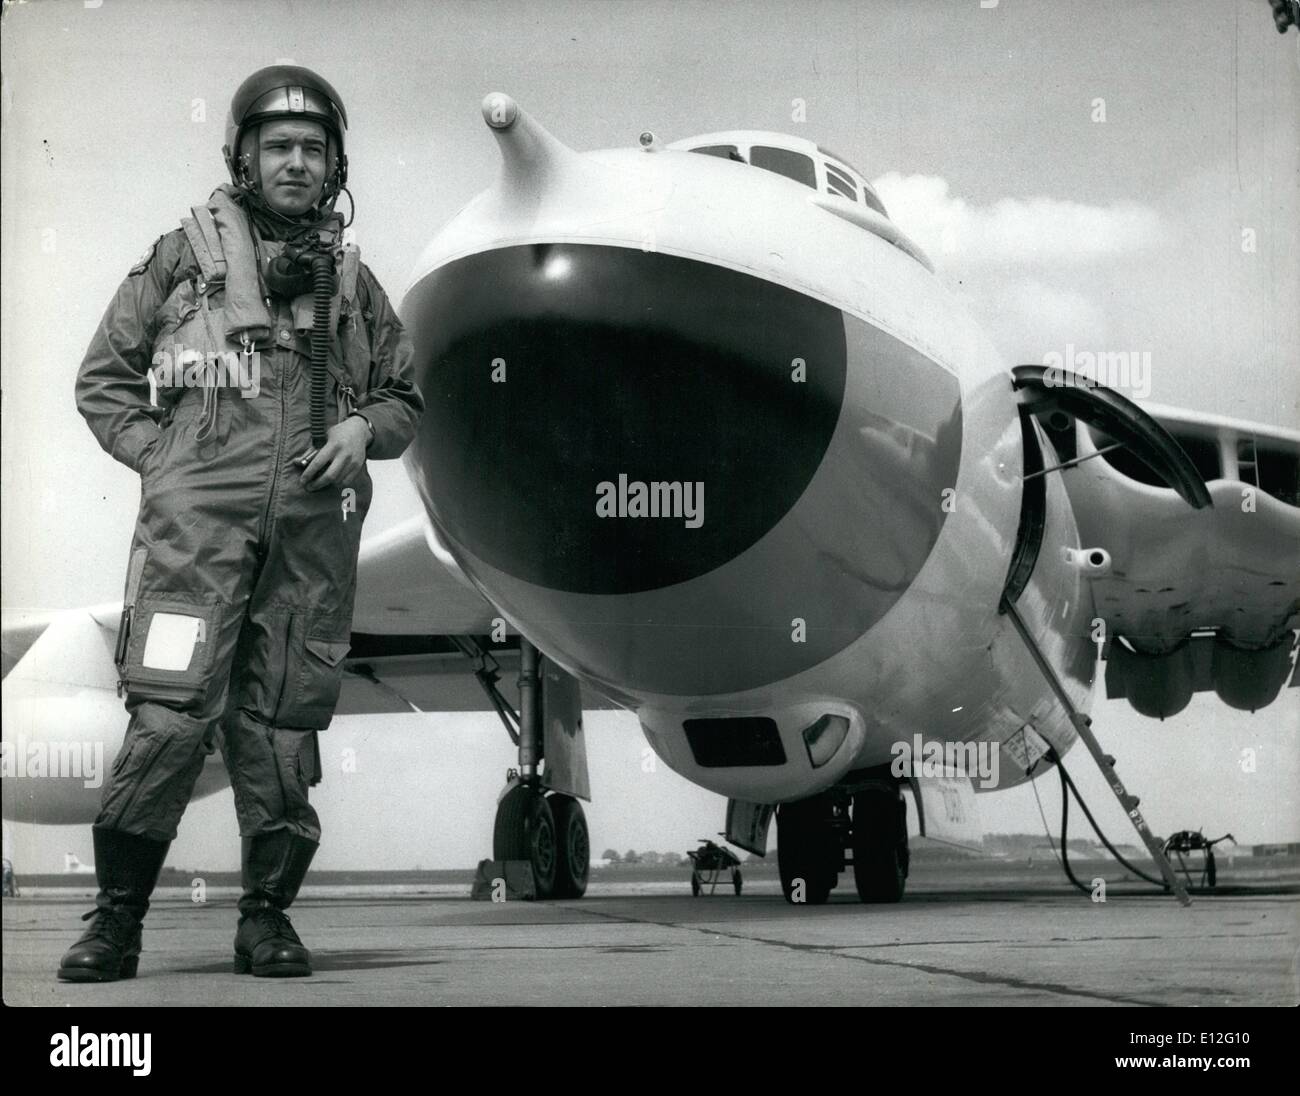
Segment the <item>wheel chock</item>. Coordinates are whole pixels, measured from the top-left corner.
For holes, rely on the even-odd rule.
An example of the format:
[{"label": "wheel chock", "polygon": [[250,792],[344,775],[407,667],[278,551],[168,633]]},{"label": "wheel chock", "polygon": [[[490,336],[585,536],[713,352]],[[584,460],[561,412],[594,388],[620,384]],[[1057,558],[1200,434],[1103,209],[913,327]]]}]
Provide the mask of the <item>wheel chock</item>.
[{"label": "wheel chock", "polygon": [[531,862],[524,860],[497,861],[485,859],[479,862],[471,893],[472,900],[500,902],[504,901],[533,900],[538,896]]}]

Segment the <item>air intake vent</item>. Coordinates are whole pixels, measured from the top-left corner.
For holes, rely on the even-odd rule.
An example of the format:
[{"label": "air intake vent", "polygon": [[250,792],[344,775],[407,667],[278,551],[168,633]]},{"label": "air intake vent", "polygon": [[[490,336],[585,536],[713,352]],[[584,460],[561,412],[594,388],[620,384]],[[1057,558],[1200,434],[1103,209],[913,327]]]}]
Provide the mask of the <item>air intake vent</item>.
[{"label": "air intake vent", "polygon": [[706,768],[745,767],[752,766],[777,766],[785,764],[786,756],[775,720],[765,717],[685,719],[683,726],[697,765]]}]

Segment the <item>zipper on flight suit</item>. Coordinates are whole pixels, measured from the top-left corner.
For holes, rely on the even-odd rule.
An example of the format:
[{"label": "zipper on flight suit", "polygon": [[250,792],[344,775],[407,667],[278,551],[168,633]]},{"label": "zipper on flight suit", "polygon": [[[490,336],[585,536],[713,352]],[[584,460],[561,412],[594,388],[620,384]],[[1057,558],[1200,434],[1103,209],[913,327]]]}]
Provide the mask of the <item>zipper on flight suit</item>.
[{"label": "zipper on flight suit", "polygon": [[284,355],[280,362],[282,367],[277,371],[276,381],[279,410],[279,428],[277,432],[275,452],[270,485],[259,531],[257,552],[260,558],[265,558],[268,548],[271,517],[271,513],[277,489],[284,448],[284,436],[286,429],[286,404],[285,371],[284,365],[291,351],[286,348],[277,348],[275,353]]},{"label": "zipper on flight suit", "polygon": [[[123,804],[115,811],[115,817],[119,821],[127,817],[144,790],[149,776],[163,755],[172,744],[172,740],[162,740],[154,739],[150,752],[142,763],[139,771],[133,781],[134,785]],[[123,760],[124,766],[129,757],[129,752]]]}]

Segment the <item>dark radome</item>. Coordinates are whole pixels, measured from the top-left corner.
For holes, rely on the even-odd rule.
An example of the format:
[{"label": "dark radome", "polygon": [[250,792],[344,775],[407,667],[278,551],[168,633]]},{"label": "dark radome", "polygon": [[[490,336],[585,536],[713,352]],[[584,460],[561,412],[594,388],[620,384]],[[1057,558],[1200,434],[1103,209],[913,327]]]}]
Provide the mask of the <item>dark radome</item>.
[{"label": "dark radome", "polygon": [[[559,244],[509,247],[470,256],[439,269],[415,287],[406,303],[434,342],[417,348],[420,383],[428,405],[417,444],[441,521],[477,556],[506,573],[549,589],[592,594],[622,594],[662,588],[708,573],[752,546],[796,504],[822,461],[840,414],[846,375],[845,327],[840,310],[783,287],[707,263],[625,248]],[[674,484],[698,505],[693,522],[684,514],[653,517],[600,516],[598,485],[618,485],[620,475],[626,484]]]}]

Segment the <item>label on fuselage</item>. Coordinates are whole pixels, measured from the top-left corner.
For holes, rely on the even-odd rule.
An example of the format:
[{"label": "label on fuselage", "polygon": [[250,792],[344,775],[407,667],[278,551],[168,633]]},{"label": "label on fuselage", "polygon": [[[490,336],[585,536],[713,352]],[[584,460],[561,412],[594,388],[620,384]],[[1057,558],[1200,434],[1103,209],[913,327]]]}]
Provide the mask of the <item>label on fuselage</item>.
[{"label": "label on fuselage", "polygon": [[1049,744],[1027,723],[1019,732],[1011,736],[1003,745],[1008,755],[1027,773],[1049,750]]}]

